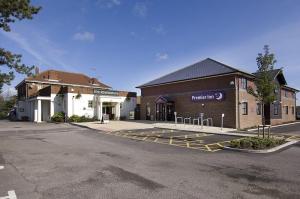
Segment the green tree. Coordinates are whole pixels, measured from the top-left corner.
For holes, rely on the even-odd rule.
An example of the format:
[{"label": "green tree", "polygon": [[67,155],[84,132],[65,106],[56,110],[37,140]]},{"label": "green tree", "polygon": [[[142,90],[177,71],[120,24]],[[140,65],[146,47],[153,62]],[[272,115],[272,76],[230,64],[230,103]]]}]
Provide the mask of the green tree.
[{"label": "green tree", "polygon": [[[16,22],[17,20],[20,21],[24,19],[32,19],[34,15],[40,11],[41,7],[36,7],[31,5],[29,0],[0,0],[0,29],[6,32],[11,32],[10,24]],[[35,66],[27,66],[21,63],[22,62],[21,58],[22,56],[18,54],[15,54],[0,47],[0,94],[4,83],[9,85],[11,81],[15,78],[15,72],[28,75],[32,75],[31,71]],[[2,68],[6,67],[7,69],[3,72]]]},{"label": "green tree", "polygon": [[[269,105],[274,102],[276,98],[275,93],[274,91],[276,87],[272,78],[270,74],[270,71],[274,69],[274,66],[276,62],[275,55],[269,51],[269,46],[265,45],[263,49],[264,53],[259,53],[256,59],[257,64],[258,68],[256,75],[255,84],[255,88],[249,87],[248,88],[248,92],[254,96],[255,96],[257,101],[259,101],[260,105],[261,105],[262,117],[262,123],[264,127],[265,125],[265,118],[264,109],[265,105]],[[263,130],[263,137],[264,135],[264,128]]]}]

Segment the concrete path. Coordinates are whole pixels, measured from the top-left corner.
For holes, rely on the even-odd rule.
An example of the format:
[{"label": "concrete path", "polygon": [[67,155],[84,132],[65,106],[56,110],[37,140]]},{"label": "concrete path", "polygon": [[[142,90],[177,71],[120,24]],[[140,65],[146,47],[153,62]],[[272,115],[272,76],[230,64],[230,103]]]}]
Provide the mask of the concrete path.
[{"label": "concrete path", "polygon": [[220,127],[204,126],[202,127],[197,125],[183,124],[177,124],[170,122],[160,122],[148,121],[144,121],[140,120],[142,121],[110,121],[110,122],[106,124],[102,124],[98,122],[74,123],[74,124],[96,130],[113,132],[114,131],[129,130],[146,129],[155,128],[170,129],[186,131],[199,132],[208,133],[219,134],[228,135],[249,136],[253,136],[253,133],[245,132],[237,132],[236,129],[226,128],[221,129]]}]

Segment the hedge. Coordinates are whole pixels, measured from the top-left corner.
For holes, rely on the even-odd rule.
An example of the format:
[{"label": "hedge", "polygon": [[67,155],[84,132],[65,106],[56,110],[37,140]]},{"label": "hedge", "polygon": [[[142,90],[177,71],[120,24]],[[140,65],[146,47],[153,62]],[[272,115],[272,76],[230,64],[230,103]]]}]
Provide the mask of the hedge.
[{"label": "hedge", "polygon": [[269,138],[251,137],[246,137],[248,138],[244,138],[237,140],[235,140],[231,141],[229,146],[234,148],[247,149],[264,149],[271,148],[282,144],[286,141],[283,139],[273,138]]}]

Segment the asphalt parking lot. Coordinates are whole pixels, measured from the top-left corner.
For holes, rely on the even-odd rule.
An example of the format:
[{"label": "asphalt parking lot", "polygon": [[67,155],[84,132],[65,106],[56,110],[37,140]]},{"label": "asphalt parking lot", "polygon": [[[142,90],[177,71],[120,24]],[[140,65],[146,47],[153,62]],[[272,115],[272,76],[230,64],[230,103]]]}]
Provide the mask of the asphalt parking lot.
[{"label": "asphalt parking lot", "polygon": [[168,129],[153,128],[153,129],[128,130],[121,131],[107,132],[101,132],[108,134],[122,137],[132,139],[148,142],[153,142],[159,144],[164,144],[177,147],[182,147],[186,148],[191,149],[201,150],[209,152],[216,152],[223,149],[223,145],[224,146],[228,145],[231,140],[236,140],[242,138],[238,136],[219,135],[206,133],[199,133],[187,131]]},{"label": "asphalt parking lot", "polygon": [[[214,152],[202,149],[204,145],[223,142],[232,137],[218,137],[208,134],[202,134],[196,135],[189,132],[168,132],[171,130],[153,129],[146,131],[118,132],[112,133],[100,132],[68,125],[56,125],[50,124],[28,125],[23,129],[21,123],[6,125],[5,128],[0,121],[0,166],[4,167],[0,172],[0,198],[15,193],[17,198],[28,199],[43,198],[47,199],[114,198],[197,198],[300,198],[300,173],[299,169],[300,161],[299,157],[300,145],[296,144],[286,150],[271,154],[264,155],[239,153],[220,150]],[[174,141],[178,136],[179,145],[196,140],[203,140],[197,149],[186,147],[178,147]],[[167,144],[155,143],[155,138],[166,140]],[[172,142],[170,147],[171,136]]]}]

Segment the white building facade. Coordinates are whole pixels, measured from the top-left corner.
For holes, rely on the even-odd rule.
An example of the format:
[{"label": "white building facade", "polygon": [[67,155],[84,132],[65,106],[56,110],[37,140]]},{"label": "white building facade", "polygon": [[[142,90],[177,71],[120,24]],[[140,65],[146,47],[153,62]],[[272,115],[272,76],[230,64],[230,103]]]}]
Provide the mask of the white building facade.
[{"label": "white building facade", "polygon": [[68,117],[75,115],[79,116],[83,116],[100,120],[110,120],[131,119],[136,107],[136,92],[116,91],[94,79],[81,74],[50,70],[41,73],[35,77],[27,78],[15,87],[18,91],[17,116],[19,120],[27,120],[37,122],[44,122],[51,121],[51,118],[55,113],[62,112]]}]

